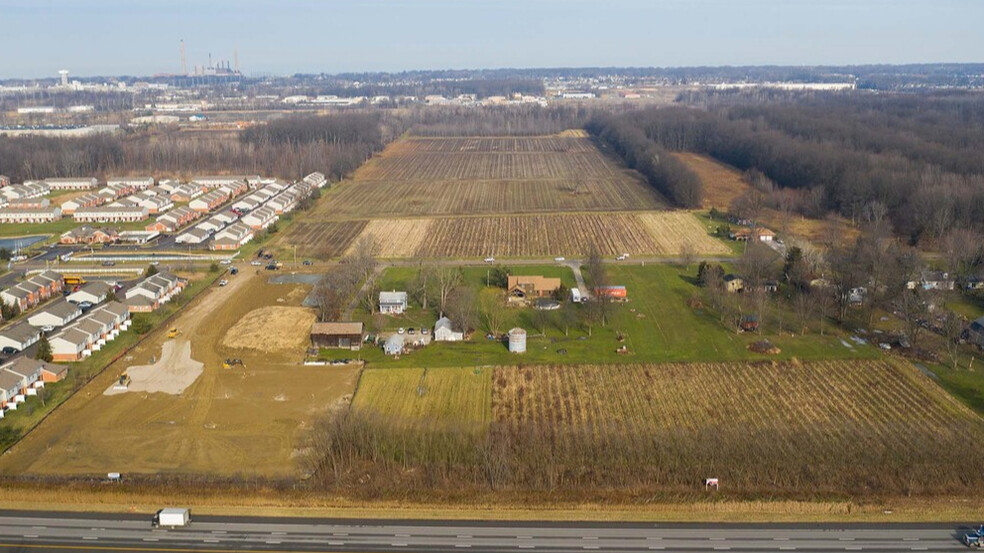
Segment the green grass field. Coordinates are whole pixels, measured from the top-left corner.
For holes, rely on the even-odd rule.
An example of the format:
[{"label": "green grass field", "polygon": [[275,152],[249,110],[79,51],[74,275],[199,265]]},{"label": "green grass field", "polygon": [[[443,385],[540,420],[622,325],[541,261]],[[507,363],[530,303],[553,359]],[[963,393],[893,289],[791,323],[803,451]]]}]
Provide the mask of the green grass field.
[{"label": "green grass field", "polygon": [[[534,310],[527,308],[510,308],[503,329],[519,326],[528,331],[527,353],[511,354],[502,342],[486,340],[481,323],[470,341],[455,343],[436,343],[396,359],[385,356],[380,348],[366,347],[359,356],[373,367],[441,367],[528,364],[608,363],[782,359],[818,360],[822,359],[877,358],[882,354],[871,345],[847,347],[841,342],[842,336],[829,325],[826,337],[814,332],[803,335],[778,334],[774,324],[767,324],[761,333],[737,334],[723,325],[714,313],[692,309],[687,300],[700,289],[693,284],[694,267],[686,269],[665,264],[611,266],[610,279],[613,284],[625,284],[630,301],[615,306],[608,326],[595,326],[590,331],[579,325],[570,327],[568,335],[557,322],[548,322],[543,334],[533,324]],[[434,313],[425,313],[418,306],[403,317],[392,317],[392,326],[410,327],[433,324]],[[748,344],[766,338],[782,350],[775,356],[753,353],[747,349]],[[394,285],[412,278],[413,268],[387,270],[383,278]],[[615,351],[623,343],[629,351],[624,355]],[[794,318],[787,314],[787,329]],[[390,271],[397,271],[395,278],[390,276]],[[549,312],[551,318],[558,312]]]}]

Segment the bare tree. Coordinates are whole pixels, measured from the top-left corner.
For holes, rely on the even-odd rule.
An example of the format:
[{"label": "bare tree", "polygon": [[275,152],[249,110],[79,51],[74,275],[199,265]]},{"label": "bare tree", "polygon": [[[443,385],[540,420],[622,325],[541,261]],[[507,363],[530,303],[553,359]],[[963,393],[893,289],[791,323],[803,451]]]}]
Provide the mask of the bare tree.
[{"label": "bare tree", "polygon": [[680,252],[680,259],[681,263],[684,268],[688,267],[694,263],[697,257],[697,253],[692,244],[688,242],[681,247]]},{"label": "bare tree", "polygon": [[931,293],[917,286],[911,290],[903,290],[897,299],[896,304],[899,314],[903,321],[903,332],[912,348],[916,348],[924,327],[929,317],[929,306],[931,302]]},{"label": "bare tree", "polygon": [[816,309],[816,295],[809,290],[795,290],[793,300],[793,305],[796,316],[800,326],[800,334],[807,334],[809,321],[811,320]]},{"label": "bare tree", "polygon": [[531,315],[531,321],[534,327],[539,331],[541,335],[545,335],[545,330],[550,318],[550,312],[542,309],[536,309],[534,308]]},{"label": "bare tree", "polygon": [[502,290],[495,289],[482,291],[480,303],[481,306],[480,311],[487,331],[495,335],[500,334],[501,327],[506,317],[508,308],[506,304],[506,293]]},{"label": "bare tree", "polygon": [[568,336],[570,327],[576,325],[579,318],[579,314],[577,310],[577,306],[571,302],[564,302],[558,312],[558,315],[556,319],[558,326],[564,332],[565,336]]},{"label": "bare tree", "polygon": [[478,301],[475,289],[469,286],[461,286],[452,291],[448,298],[447,307],[447,317],[451,320],[452,324],[455,328],[460,328],[464,333],[476,327],[477,313],[477,305]]},{"label": "bare tree", "polygon": [[433,266],[422,263],[418,263],[417,271],[413,279],[410,284],[410,291],[412,298],[421,305],[422,309],[426,311],[428,307],[429,298],[434,278],[434,270]]},{"label": "bare tree", "polygon": [[436,297],[441,314],[443,315],[446,309],[448,299],[451,294],[463,281],[463,273],[459,268],[448,265],[443,265],[435,269],[433,281],[436,291]]},{"label": "bare tree", "polygon": [[955,370],[958,368],[960,349],[960,337],[963,332],[965,324],[961,317],[947,308],[944,312],[941,318],[941,331],[945,351],[952,368]]}]

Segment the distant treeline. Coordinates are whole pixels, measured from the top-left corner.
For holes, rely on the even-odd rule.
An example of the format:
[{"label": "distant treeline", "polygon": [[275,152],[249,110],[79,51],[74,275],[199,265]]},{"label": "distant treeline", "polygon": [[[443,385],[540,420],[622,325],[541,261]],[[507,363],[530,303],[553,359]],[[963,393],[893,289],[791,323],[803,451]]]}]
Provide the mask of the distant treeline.
[{"label": "distant treeline", "polygon": [[256,173],[288,179],[299,178],[310,172],[319,171],[336,180],[355,169],[370,156],[403,131],[401,121],[397,119],[382,121],[377,114],[347,114],[292,118],[252,128],[242,133],[240,140],[208,134],[186,133],[174,130],[140,131],[127,134],[106,134],[73,138],[58,138],[37,136],[15,137],[0,136],[0,173],[9,176],[13,182],[51,177],[94,176],[100,177],[133,174],[188,176],[203,173]]},{"label": "distant treeline", "polygon": [[899,234],[909,237],[913,243],[924,238],[938,239],[953,227],[981,228],[984,223],[984,158],[980,154],[984,145],[984,96],[968,94],[868,96],[858,95],[818,95],[768,104],[712,106],[706,110],[678,107],[640,110],[629,118],[650,139],[669,150],[703,152],[738,168],[764,174],[777,187],[795,192],[794,210],[817,217],[832,210],[859,222],[885,212]]},{"label": "distant treeline", "polygon": [[591,117],[592,111],[586,106],[555,106],[545,107],[535,104],[528,105],[490,106],[479,108],[456,106],[417,108],[410,110],[402,117],[414,135],[425,136],[525,136],[554,134],[568,129],[579,128]]},{"label": "distant treeline", "polygon": [[627,165],[642,174],[652,186],[671,201],[681,207],[694,208],[701,206],[702,196],[702,184],[699,178],[681,162],[676,159],[661,145],[644,133],[645,122],[639,118],[640,112],[620,116],[600,115],[587,122],[586,129],[591,133],[609,145],[623,158]]}]

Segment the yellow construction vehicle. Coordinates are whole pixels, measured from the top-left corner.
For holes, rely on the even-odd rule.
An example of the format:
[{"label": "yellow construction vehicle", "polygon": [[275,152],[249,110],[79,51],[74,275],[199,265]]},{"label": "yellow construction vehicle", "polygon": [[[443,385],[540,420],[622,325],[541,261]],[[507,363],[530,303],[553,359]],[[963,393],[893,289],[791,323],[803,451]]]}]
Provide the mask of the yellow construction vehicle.
[{"label": "yellow construction vehicle", "polygon": [[170,340],[178,336],[179,332],[179,331],[176,327],[172,327],[168,332],[167,336]]},{"label": "yellow construction vehicle", "polygon": [[228,358],[223,361],[223,369],[230,369],[234,366],[238,365],[243,367],[245,370],[245,366],[242,360],[238,358]]}]

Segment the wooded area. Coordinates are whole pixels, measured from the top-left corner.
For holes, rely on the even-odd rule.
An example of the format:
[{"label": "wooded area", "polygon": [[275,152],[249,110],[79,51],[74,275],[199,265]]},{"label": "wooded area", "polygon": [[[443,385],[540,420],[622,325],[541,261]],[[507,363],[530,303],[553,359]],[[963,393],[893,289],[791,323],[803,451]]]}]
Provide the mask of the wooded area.
[{"label": "wooded area", "polygon": [[[984,97],[956,93],[912,96],[816,95],[750,105],[712,105],[706,110],[679,107],[645,109],[604,127],[590,127],[614,144],[631,146],[615,146],[630,161],[639,159],[644,137],[669,150],[702,152],[743,170],[758,171],[766,180],[755,185],[777,203],[777,189],[791,190],[784,199],[795,211],[817,218],[833,210],[857,222],[868,222],[883,214],[888,216],[896,233],[915,243],[925,239],[938,240],[954,227],[979,228],[984,220],[984,159],[979,154],[984,143]],[[643,150],[642,161],[653,158],[650,151]],[[678,194],[663,192],[683,205]]]},{"label": "wooded area", "polygon": [[36,136],[14,137],[0,136],[0,173],[9,176],[13,182],[54,177],[93,176],[98,177],[149,174],[156,176],[187,176],[204,173],[236,174],[255,173],[296,180],[313,171],[323,172],[334,181],[354,170],[387,142],[402,133],[401,121],[392,117],[383,121],[379,114],[345,113],[335,115],[294,117],[279,120],[244,131],[239,141],[224,135],[210,136],[171,130],[129,132],[125,134],[104,134],[74,138],[59,138]]}]

